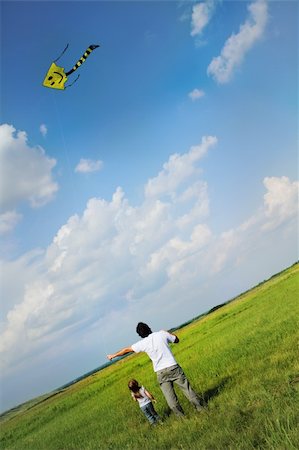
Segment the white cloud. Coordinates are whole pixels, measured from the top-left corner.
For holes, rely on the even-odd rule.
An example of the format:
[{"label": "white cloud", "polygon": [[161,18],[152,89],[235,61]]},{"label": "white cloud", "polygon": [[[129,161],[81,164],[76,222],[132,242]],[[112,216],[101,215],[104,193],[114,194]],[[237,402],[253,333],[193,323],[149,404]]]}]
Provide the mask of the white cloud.
[{"label": "white cloud", "polygon": [[221,56],[214,57],[208,67],[208,74],[214,77],[217,82],[222,84],[230,81],[233,75],[234,71],[242,62],[246,53],[247,53],[263,34],[267,23],[268,15],[267,4],[266,0],[258,0],[248,5],[249,16],[245,23],[241,25],[238,34],[232,34],[225,43],[220,55]]},{"label": "white cloud", "polygon": [[177,218],[176,223],[179,229],[183,229],[189,224],[196,223],[204,218],[208,217],[209,213],[209,204],[208,187],[206,182],[201,181],[197,181],[192,185],[190,186],[178,196],[176,200],[178,208],[181,204],[181,203],[190,205],[189,209],[185,210],[183,214],[182,214]]},{"label": "white cloud", "polygon": [[215,0],[207,0],[204,2],[198,3],[194,5],[192,10],[191,29],[191,36],[195,36],[201,34],[203,30],[209,22],[213,14],[215,6]]},{"label": "white cloud", "polygon": [[210,147],[214,146],[217,142],[217,138],[212,136],[202,137],[202,141],[200,145],[191,147],[190,151],[182,155],[176,154],[171,155],[167,163],[163,164],[163,170],[158,175],[158,176],[149,180],[145,187],[145,193],[146,197],[154,197],[166,194],[172,196],[176,194],[176,190],[183,182],[187,180],[196,173],[196,167],[195,163],[199,160],[206,154]]},{"label": "white cloud", "polygon": [[1,179],[0,205],[5,211],[13,209],[21,202],[29,202],[31,207],[42,206],[51,200],[58,189],[58,184],[52,179],[52,170],[56,164],[55,159],[51,159],[47,157],[44,150],[40,147],[29,147],[26,133],[22,131],[17,132],[13,126],[4,124],[0,125],[0,157]]},{"label": "white cloud", "polygon": [[47,135],[48,129],[47,131],[47,126],[45,124],[41,124],[39,130],[40,128],[40,132],[44,137]]},{"label": "white cloud", "polygon": [[8,233],[12,231],[20,220],[22,219],[22,215],[16,212],[16,210],[10,210],[0,214],[0,235]]},{"label": "white cloud", "polygon": [[284,176],[280,178],[274,177],[266,177],[264,180],[264,185],[268,191],[264,196],[265,213],[266,221],[262,229],[272,229],[289,219],[298,215],[298,198],[299,182],[292,182],[286,177]]},{"label": "white cloud", "polygon": [[203,97],[205,94],[203,90],[200,90],[196,88],[195,89],[188,94],[188,95],[191,99],[193,101],[197,100]]},{"label": "white cloud", "polygon": [[221,234],[217,243],[217,250],[212,267],[213,272],[217,272],[223,269],[227,263],[229,259],[233,258],[237,261],[241,254],[243,248],[243,253],[249,252],[254,240],[265,239],[265,234],[276,229],[282,225],[288,225],[294,222],[291,228],[297,231],[298,225],[298,197],[299,181],[291,182],[287,176],[280,177],[265,177],[263,183],[267,191],[264,196],[264,202],[262,207],[253,215],[240,225],[234,229],[226,231]]},{"label": "white cloud", "polygon": [[102,169],[103,165],[103,162],[99,160],[94,161],[90,159],[85,159],[81,158],[78,164],[75,169],[75,172],[82,173],[87,173],[96,172]]}]

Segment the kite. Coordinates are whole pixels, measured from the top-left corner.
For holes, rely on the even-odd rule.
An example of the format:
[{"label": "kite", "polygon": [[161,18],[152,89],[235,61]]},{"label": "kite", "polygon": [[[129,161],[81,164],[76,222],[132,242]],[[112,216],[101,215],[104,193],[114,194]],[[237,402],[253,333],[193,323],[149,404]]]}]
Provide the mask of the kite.
[{"label": "kite", "polygon": [[[55,63],[62,55],[68,47],[68,43],[66,47],[62,53],[51,65],[49,69],[43,82],[43,86],[50,88],[63,90],[72,85],[65,86],[68,76],[78,69],[85,61],[92,51],[99,47],[99,45],[90,45],[82,56],[73,67],[72,69],[65,73],[65,69],[56,65]],[[78,76],[71,85],[78,79],[80,75]]]}]

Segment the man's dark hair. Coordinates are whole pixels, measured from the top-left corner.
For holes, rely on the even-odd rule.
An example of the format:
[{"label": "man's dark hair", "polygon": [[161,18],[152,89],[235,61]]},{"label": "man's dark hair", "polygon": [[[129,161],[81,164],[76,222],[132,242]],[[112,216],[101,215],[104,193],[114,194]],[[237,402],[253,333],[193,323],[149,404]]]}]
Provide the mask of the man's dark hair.
[{"label": "man's dark hair", "polygon": [[144,338],[151,334],[152,332],[152,331],[147,324],[140,322],[139,322],[136,328],[136,331],[139,336],[143,338]]}]

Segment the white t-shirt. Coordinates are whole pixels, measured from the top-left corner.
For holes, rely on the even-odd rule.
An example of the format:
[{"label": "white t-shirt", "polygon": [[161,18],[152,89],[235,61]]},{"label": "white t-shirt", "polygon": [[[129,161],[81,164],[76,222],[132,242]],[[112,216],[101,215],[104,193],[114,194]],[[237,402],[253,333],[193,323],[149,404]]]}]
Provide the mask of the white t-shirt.
[{"label": "white t-shirt", "polygon": [[175,340],[175,336],[166,331],[162,330],[160,331],[151,333],[150,335],[134,344],[131,347],[135,353],[146,352],[152,361],[153,363],[153,368],[155,372],[159,371],[177,364],[177,363],[168,345],[169,343],[173,343]]},{"label": "white t-shirt", "polygon": [[[151,401],[147,395],[146,395],[144,386],[141,386],[140,390],[139,388],[139,393],[142,397],[141,398],[137,398],[135,397],[138,402],[140,407],[147,405],[149,403],[151,403]],[[132,397],[134,398],[134,394],[135,393],[131,392]]]}]

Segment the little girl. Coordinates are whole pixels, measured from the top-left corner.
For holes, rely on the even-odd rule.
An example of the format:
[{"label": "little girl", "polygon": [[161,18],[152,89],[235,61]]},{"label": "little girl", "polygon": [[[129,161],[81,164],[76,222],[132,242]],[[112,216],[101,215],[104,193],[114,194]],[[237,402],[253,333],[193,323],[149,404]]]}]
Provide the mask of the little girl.
[{"label": "little girl", "polygon": [[137,380],[133,379],[129,381],[128,386],[131,392],[132,397],[134,401],[138,401],[140,407],[142,411],[149,421],[151,425],[155,425],[160,419],[159,415],[158,415],[153,406],[152,401],[156,402],[156,401],[152,394],[143,387],[145,386],[140,386]]}]

